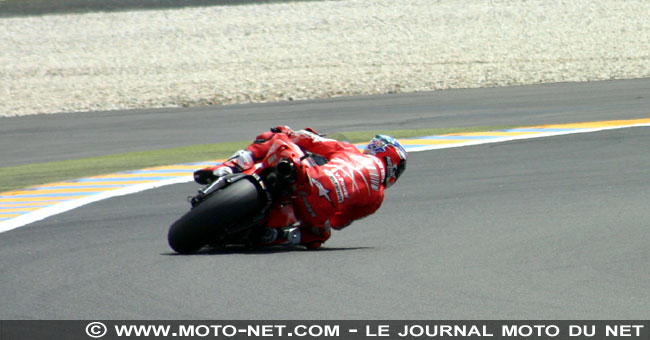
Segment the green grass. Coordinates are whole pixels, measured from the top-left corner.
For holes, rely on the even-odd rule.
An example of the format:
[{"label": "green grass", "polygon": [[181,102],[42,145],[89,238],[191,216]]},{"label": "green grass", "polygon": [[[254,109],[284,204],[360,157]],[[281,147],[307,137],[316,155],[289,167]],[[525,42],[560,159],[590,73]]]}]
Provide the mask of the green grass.
[{"label": "green grass", "polygon": [[155,166],[166,165],[208,160],[227,158],[236,150],[246,147],[250,142],[206,144],[151,151],[126,153],[88,158],[6,167],[0,167],[0,192],[53,182],[91,176]]},{"label": "green grass", "polygon": [[[149,167],[227,158],[234,152],[247,146],[249,142],[239,142],[212,144],[206,144],[150,151],[124,153],[97,157],[5,167],[0,167],[0,192],[23,188],[36,185],[129,170],[134,170]],[[490,127],[454,128],[436,129],[400,130],[392,130],[332,133],[326,137],[353,143],[368,141],[377,134],[387,134],[398,138],[402,138],[453,133],[498,130],[510,128],[512,126],[492,126]]]}]

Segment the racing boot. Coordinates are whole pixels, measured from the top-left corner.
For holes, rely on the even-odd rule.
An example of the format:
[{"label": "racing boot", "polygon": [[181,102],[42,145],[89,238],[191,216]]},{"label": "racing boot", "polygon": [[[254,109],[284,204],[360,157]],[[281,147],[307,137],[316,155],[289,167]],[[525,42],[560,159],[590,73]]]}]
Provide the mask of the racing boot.
[{"label": "racing boot", "polygon": [[205,185],[213,182],[220,177],[231,174],[233,173],[233,169],[227,166],[212,166],[214,167],[209,167],[195,171],[193,176],[196,183]]}]

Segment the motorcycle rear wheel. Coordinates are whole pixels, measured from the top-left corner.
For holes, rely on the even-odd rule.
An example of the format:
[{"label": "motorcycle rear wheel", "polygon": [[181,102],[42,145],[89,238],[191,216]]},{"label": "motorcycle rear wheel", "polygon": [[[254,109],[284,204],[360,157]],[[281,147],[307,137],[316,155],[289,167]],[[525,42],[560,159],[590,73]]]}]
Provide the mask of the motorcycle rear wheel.
[{"label": "motorcycle rear wheel", "polygon": [[194,253],[224,232],[226,228],[253,216],[260,213],[266,203],[266,196],[253,177],[245,177],[213,193],[171,225],[168,234],[168,243],[173,250],[182,254]]}]

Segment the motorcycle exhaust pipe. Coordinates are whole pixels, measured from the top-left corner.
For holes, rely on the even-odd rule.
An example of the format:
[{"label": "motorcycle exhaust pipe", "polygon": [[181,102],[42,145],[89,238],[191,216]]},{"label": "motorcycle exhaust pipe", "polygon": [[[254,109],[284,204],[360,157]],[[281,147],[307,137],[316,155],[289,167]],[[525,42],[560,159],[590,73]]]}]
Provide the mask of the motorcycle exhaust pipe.
[{"label": "motorcycle exhaust pipe", "polygon": [[294,163],[287,159],[279,161],[276,167],[276,173],[280,180],[286,183],[294,183],[296,179],[296,171]]}]

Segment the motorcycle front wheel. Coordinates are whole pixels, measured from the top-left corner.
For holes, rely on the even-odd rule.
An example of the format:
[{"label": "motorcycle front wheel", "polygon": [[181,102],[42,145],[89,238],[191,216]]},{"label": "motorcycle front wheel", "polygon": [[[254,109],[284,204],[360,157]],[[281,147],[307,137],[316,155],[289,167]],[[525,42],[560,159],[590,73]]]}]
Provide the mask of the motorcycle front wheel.
[{"label": "motorcycle front wheel", "polygon": [[266,195],[259,186],[255,178],[247,176],[213,193],[171,225],[168,234],[168,243],[173,250],[182,254],[192,253],[197,251],[224,232],[225,228],[260,213],[266,204]]}]

